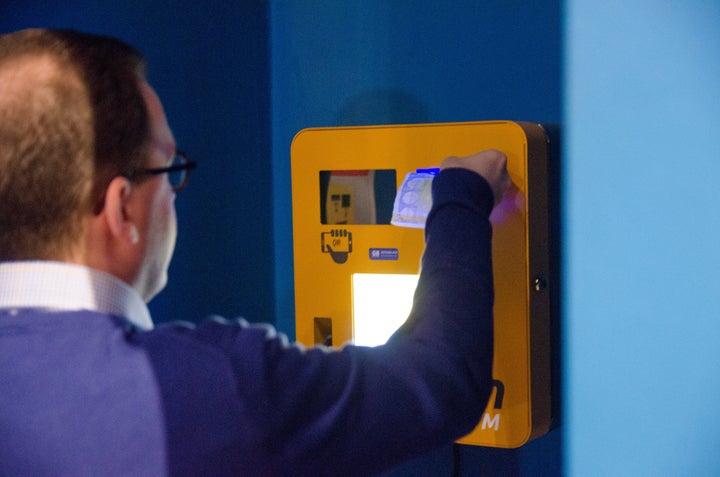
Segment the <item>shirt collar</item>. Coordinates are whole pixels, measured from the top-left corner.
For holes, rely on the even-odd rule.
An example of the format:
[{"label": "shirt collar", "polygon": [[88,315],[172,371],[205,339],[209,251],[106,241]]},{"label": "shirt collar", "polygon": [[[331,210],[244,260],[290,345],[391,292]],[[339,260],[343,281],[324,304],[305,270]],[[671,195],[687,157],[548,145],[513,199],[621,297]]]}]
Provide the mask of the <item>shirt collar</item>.
[{"label": "shirt collar", "polygon": [[113,276],[103,272],[79,265],[57,262],[35,261],[0,262],[0,309],[17,308],[44,308],[50,311],[66,311],[87,310],[124,317],[133,324],[144,330],[153,329],[153,324],[148,308],[137,291],[124,282]]}]

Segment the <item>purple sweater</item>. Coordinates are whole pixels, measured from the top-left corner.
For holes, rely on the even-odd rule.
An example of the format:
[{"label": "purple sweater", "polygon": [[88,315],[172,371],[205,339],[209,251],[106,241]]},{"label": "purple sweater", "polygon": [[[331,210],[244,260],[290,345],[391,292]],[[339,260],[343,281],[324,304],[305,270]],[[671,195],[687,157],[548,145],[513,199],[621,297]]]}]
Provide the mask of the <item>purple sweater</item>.
[{"label": "purple sweater", "polygon": [[291,347],[270,328],[211,318],[196,326],[173,324],[145,332],[134,329],[124,318],[89,312],[48,313],[41,310],[0,311],[0,475],[120,475],[369,476],[459,438],[477,425],[490,393],[493,351],[491,233],[488,217],[492,207],[492,194],[487,183],[478,175],[463,169],[441,171],[432,184],[434,205],[426,225],[426,247],[413,309],[407,323],[383,346],[372,348],[348,346],[336,351]]}]

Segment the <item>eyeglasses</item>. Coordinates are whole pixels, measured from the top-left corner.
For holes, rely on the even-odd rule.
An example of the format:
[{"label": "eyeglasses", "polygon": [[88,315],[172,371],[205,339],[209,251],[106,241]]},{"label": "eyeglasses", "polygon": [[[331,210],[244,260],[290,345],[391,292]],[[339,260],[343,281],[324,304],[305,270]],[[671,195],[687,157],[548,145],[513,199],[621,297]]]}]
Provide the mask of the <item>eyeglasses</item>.
[{"label": "eyeglasses", "polygon": [[177,192],[185,188],[187,184],[189,176],[189,171],[197,166],[196,162],[189,159],[186,154],[181,151],[176,151],[175,155],[170,166],[159,168],[143,168],[138,171],[139,173],[150,174],[154,175],[167,173],[169,182],[174,192]]}]

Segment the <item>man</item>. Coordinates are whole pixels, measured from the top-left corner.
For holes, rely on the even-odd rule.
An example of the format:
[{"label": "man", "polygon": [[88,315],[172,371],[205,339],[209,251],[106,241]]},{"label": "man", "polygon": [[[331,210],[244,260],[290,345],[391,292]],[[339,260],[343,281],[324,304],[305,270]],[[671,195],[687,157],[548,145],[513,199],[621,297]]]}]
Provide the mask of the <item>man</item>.
[{"label": "man", "polygon": [[477,424],[490,392],[492,360],[492,282],[489,213],[509,184],[504,154],[488,150],[466,158],[447,157],[433,185],[434,206],[426,225],[426,249],[413,309],[407,322],[383,347],[369,348],[349,346],[333,351],[290,346],[269,327],[248,325],[242,321],[207,320],[196,327],[177,325],[154,328],[145,303],[163,288],[176,237],[175,193],[183,187],[194,164],[178,153],[159,99],[145,79],[142,57],[133,49],[117,40],[69,31],[29,30],[0,36],[0,394],[0,475],[371,475],[461,437]]}]

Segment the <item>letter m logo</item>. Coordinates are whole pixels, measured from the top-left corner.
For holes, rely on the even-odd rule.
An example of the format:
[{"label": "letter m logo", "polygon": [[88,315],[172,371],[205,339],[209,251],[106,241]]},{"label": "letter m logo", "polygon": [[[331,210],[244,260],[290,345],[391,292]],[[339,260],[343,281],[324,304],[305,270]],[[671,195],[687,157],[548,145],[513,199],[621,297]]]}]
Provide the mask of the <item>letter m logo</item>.
[{"label": "letter m logo", "polygon": [[499,428],[500,420],[500,414],[495,414],[491,417],[490,413],[484,413],[482,418],[481,429],[485,430],[486,429],[493,428],[496,432]]}]

